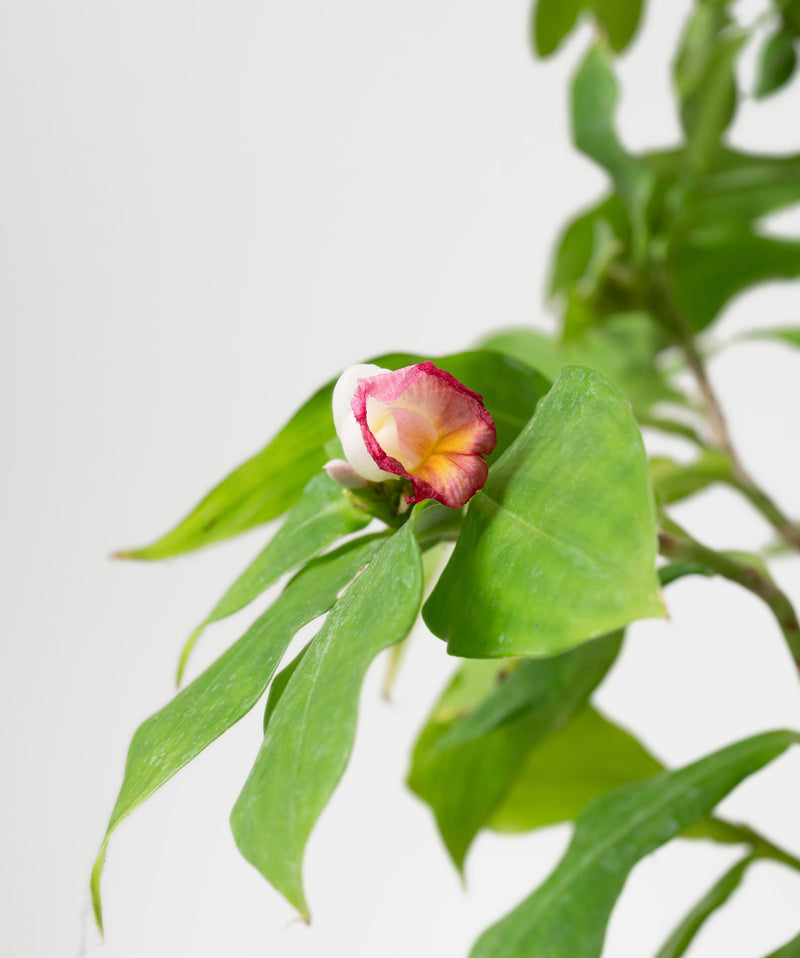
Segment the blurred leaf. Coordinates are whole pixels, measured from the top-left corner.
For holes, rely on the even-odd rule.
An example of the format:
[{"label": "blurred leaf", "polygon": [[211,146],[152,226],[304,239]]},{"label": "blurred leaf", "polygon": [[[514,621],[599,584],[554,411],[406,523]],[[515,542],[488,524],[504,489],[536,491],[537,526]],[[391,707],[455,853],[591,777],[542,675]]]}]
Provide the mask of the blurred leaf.
[{"label": "blurred leaf", "polygon": [[767,38],[761,50],[758,66],[758,72],[755,90],[755,98],[764,98],[776,92],[790,80],[797,64],[797,58],[794,46],[794,38],[792,34],[784,30],[779,30]]},{"label": "blurred leaf", "polygon": [[800,958],[800,935],[799,935],[777,950],[771,953],[767,958]]},{"label": "blurred leaf", "polygon": [[539,56],[546,57],[555,51],[565,37],[569,34],[576,24],[578,16],[587,5],[587,0],[538,0],[532,9],[531,22],[531,37],[533,49]]},{"label": "blurred leaf", "polygon": [[690,911],[673,932],[654,958],[678,958],[685,953],[695,936],[710,916],[727,902],[733,893],[740,885],[746,871],[757,856],[750,854],[724,873],[721,877]]},{"label": "blurred leaf", "polygon": [[651,476],[657,499],[663,506],[685,499],[717,482],[731,482],[734,478],[732,466],[726,454],[716,450],[706,450],[693,462],[686,464],[679,463],[666,457],[657,456],[650,459]]},{"label": "blurred leaf", "polygon": [[95,916],[101,931],[100,879],[109,837],[120,822],[213,741],[245,715],[261,696],[294,634],[333,605],[339,592],[370,559],[384,540],[384,536],[369,536],[347,544],[334,552],[313,561],[289,583],[279,598],[245,633],[240,639],[167,705],[144,722],[135,733],[129,749],[123,783],[92,873],[91,889]]},{"label": "blurred leaf", "polygon": [[179,684],[192,650],[203,629],[208,625],[231,615],[244,608],[287,572],[291,571],[306,563],[339,539],[366,526],[372,516],[355,506],[344,490],[321,471],[307,485],[300,499],[291,509],[282,527],[227,591],[188,639],[181,654],[177,679]]},{"label": "blurred leaf", "polygon": [[773,340],[785,343],[791,346],[800,348],[800,327],[786,327],[784,328],[775,328],[755,330],[746,334],[746,339],[758,339]]},{"label": "blurred leaf", "polygon": [[630,240],[630,226],[624,206],[615,193],[601,202],[578,216],[565,229],[558,242],[554,259],[550,284],[550,294],[554,295],[565,291],[585,274],[590,263],[594,246],[596,223],[605,223],[612,229],[613,235],[627,245]]},{"label": "blurred leaf", "polygon": [[548,379],[555,379],[564,365],[585,365],[600,372],[621,388],[639,417],[645,418],[649,409],[659,402],[685,403],[684,396],[671,387],[666,376],[656,367],[656,357],[663,345],[660,332],[650,316],[640,313],[628,313],[607,317],[601,326],[588,330],[581,336],[565,340],[558,340],[529,328],[513,329],[492,334],[482,344],[487,348],[497,349],[541,370]]},{"label": "blurred leaf", "polygon": [[[319,390],[295,415],[268,446],[229,475],[173,530],[149,546],[120,552],[119,558],[160,559],[195,550],[235,535],[281,515],[299,499],[304,485],[320,470],[327,459],[325,446],[334,436],[331,402],[334,380]],[[498,434],[497,455],[509,444],[531,415],[536,402],[550,387],[536,371],[492,353],[470,352],[434,358],[436,364],[482,395],[496,422]],[[396,353],[377,357],[369,361],[389,369],[396,369],[431,358],[412,354]]]},{"label": "blurred leaf", "polygon": [[724,3],[698,3],[690,16],[682,37],[674,69],[675,84],[681,107],[681,118],[687,139],[686,154],[689,168],[695,173],[704,171],[713,160],[719,148],[720,138],[731,121],[735,112],[737,97],[735,61],[744,43],[745,35],[731,27],[731,21]]},{"label": "blurred leaf", "polygon": [[784,731],[763,734],[737,743],[680,770],[664,772],[640,783],[625,785],[592,802],[579,816],[570,846],[554,872],[534,893],[483,934],[470,953],[473,958],[600,958],[608,919],[631,870],[641,859],[677,835],[690,824],[703,818],[743,779],[769,763],[800,738],[797,733]]},{"label": "blurred leaf", "polygon": [[568,34],[574,29],[579,15],[584,11],[593,13],[598,23],[605,29],[611,46],[618,52],[622,51],[632,39],[640,20],[642,0],[538,0],[532,12],[531,21],[532,46],[540,56],[545,57],[554,52]]},{"label": "blurred leaf", "polygon": [[367,668],[380,651],[403,639],[413,626],[421,602],[422,576],[421,557],[409,521],[386,542],[334,607],[316,638],[312,641],[283,692],[268,723],[265,737],[253,768],[230,816],[236,843],[244,857],[305,916],[309,914],[302,885],[302,863],[305,845],[317,820],[346,767],[355,734],[360,689]]},{"label": "blurred leaf", "polygon": [[627,153],[619,142],[614,127],[618,90],[608,54],[603,44],[597,43],[591,49],[575,75],[572,88],[572,119],[573,137],[577,148],[593,159],[608,172],[628,210],[632,226],[634,253],[644,243],[645,221],[645,210],[654,185],[653,176],[644,164]]},{"label": "blurred leaf", "polygon": [[569,724],[556,730],[528,754],[509,791],[492,816],[489,825],[495,830],[507,832],[525,831],[575,819],[588,802],[623,784],[647,778],[663,770],[663,766],[645,750],[634,737],[587,706],[573,717]]},{"label": "blurred leaf", "polygon": [[[606,673],[619,649],[621,636],[618,632],[554,658],[532,660],[519,665],[506,677],[501,663],[466,661],[438,703],[416,743],[408,781],[411,789],[432,807],[444,842],[456,866],[461,869],[470,844],[479,830],[485,826],[524,766],[525,756],[544,738],[571,720]],[[470,735],[476,728],[470,725],[473,716],[477,716],[477,738]],[[524,678],[522,684],[514,681],[519,674]],[[466,728],[467,736],[461,737],[460,728]],[[507,697],[506,686],[512,689]]]},{"label": "blurred leaf", "polygon": [[686,237],[672,252],[671,265],[677,298],[695,331],[701,331],[707,327],[734,295],[757,284],[771,280],[795,278],[800,275],[800,242],[764,237],[744,228],[722,232],[696,232]]},{"label": "blurred leaf", "polygon": [[471,501],[456,548],[424,608],[424,618],[434,634],[447,639],[450,654],[472,657],[552,654],[624,626],[634,619],[664,615],[654,565],[656,548],[655,511],[641,436],[622,392],[600,374],[583,367],[566,367],[520,436],[491,470],[486,486]]}]

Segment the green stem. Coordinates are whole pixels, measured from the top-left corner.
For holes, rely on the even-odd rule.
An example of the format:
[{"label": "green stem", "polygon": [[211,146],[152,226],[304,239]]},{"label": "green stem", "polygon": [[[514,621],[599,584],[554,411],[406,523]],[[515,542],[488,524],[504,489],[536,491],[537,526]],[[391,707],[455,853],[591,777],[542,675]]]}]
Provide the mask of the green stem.
[{"label": "green stem", "polygon": [[788,598],[773,582],[753,566],[704,546],[684,533],[680,535],[662,531],[659,535],[659,545],[662,555],[673,560],[696,563],[721,576],[740,585],[760,598],[769,606],[779,625],[796,664],[800,669],[800,624]]}]

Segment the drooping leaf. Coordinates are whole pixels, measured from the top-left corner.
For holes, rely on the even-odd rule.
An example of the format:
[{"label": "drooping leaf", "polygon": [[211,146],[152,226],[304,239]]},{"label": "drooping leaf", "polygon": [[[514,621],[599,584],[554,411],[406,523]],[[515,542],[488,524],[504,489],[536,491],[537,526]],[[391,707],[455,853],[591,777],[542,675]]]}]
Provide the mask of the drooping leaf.
[{"label": "drooping leaf", "polygon": [[300,499],[291,509],[282,527],[231,586],[200,625],[193,631],[182,651],[178,672],[179,684],[191,651],[203,629],[208,625],[240,611],[272,585],[284,574],[305,564],[339,539],[366,526],[372,516],[356,507],[343,488],[331,480],[324,472],[320,471],[307,485]]},{"label": "drooping leaf", "polygon": [[565,821],[574,820],[590,801],[621,785],[647,778],[663,770],[663,766],[645,750],[635,738],[587,705],[564,727],[558,729],[529,752],[510,789],[489,820],[489,826],[497,831],[510,832],[526,831]]},{"label": "drooping leaf", "polygon": [[[443,840],[456,866],[461,870],[467,852],[477,832],[486,825],[524,767],[525,758],[534,747],[556,729],[568,723],[602,679],[618,651],[622,636],[613,634],[559,656],[525,662],[514,668],[504,680],[503,666],[497,663],[466,662],[438,703],[416,744],[408,782],[413,791],[433,809]],[[510,695],[504,690],[512,682]]]},{"label": "drooping leaf", "polygon": [[608,919],[629,874],[638,861],[677,835],[692,822],[702,819],[743,779],[772,761],[800,738],[797,733],[784,731],[759,735],[730,746],[680,770],[664,772],[645,781],[623,786],[592,802],[579,816],[568,851],[550,877],[514,910],[482,935],[471,952],[471,958],[600,958]]},{"label": "drooping leaf", "polygon": [[145,721],[135,733],[129,749],[123,783],[92,873],[91,887],[95,917],[102,931],[100,880],[108,838],[120,822],[213,741],[245,715],[261,696],[294,634],[303,626],[329,609],[340,591],[375,553],[384,537],[379,535],[364,537],[312,562],[290,582],[277,600],[245,633],[237,642],[162,709]]},{"label": "drooping leaf", "polygon": [[606,48],[602,43],[596,43],[580,66],[573,80],[572,93],[572,130],[576,147],[594,160],[607,171],[627,208],[632,227],[634,252],[641,249],[645,236],[645,212],[654,184],[653,176],[644,163],[628,154],[620,143],[615,130],[615,114],[618,96],[618,89]]},{"label": "drooping leaf", "polygon": [[258,757],[230,816],[233,833],[240,851],[302,914],[309,916],[302,883],[302,861],[306,842],[319,816],[344,771],[354,739],[360,689],[366,670],[377,653],[403,639],[414,624],[421,599],[422,577],[421,557],[409,521],[384,545],[335,606],[317,637],[312,641],[275,706]]},{"label": "drooping leaf", "polygon": [[712,914],[724,905],[739,886],[748,868],[757,856],[750,854],[736,864],[722,875],[679,924],[654,958],[678,958],[685,953],[695,936]]},{"label": "drooping leaf", "polygon": [[684,404],[686,398],[671,386],[667,377],[656,367],[656,356],[664,345],[655,322],[647,314],[629,313],[607,317],[602,325],[586,331],[582,336],[565,340],[555,339],[530,328],[512,329],[490,335],[482,344],[486,347],[500,350],[538,368],[550,379],[555,379],[564,365],[584,365],[596,370],[618,385],[633,407],[637,417],[647,418],[650,409],[657,403]]},{"label": "drooping leaf", "polygon": [[791,79],[797,64],[797,57],[795,49],[795,37],[791,32],[782,29],[775,32],[765,40],[760,53],[757,78],[754,94],[756,98],[764,98],[778,91]]},{"label": "drooping leaf", "polygon": [[631,41],[637,29],[641,16],[643,0],[592,0],[595,15],[599,23],[605,28],[611,47],[617,52],[623,51]]},{"label": "drooping leaf", "polygon": [[766,237],[745,228],[720,232],[694,232],[683,239],[671,253],[671,266],[677,298],[693,329],[699,332],[706,328],[734,295],[759,283],[779,279],[790,279],[800,276],[800,242]]},{"label": "drooping leaf", "polygon": [[734,477],[732,465],[728,456],[717,450],[704,450],[696,460],[687,464],[680,463],[667,457],[652,457],[650,461],[651,476],[657,499],[664,506],[687,498],[717,482],[727,483],[732,482]]},{"label": "drooping leaf", "polygon": [[[119,552],[120,557],[140,559],[161,559],[198,549],[238,534],[281,515],[297,501],[305,485],[321,468],[327,459],[325,446],[334,436],[331,402],[334,381],[330,381],[315,394],[264,449],[237,469],[213,490],[178,526],[149,546]],[[393,370],[430,358],[439,366],[482,395],[496,422],[498,434],[497,454],[510,443],[531,415],[536,402],[550,387],[536,371],[495,353],[474,351],[437,358],[401,353],[379,356],[369,361]]]},{"label": "drooping leaf", "polygon": [[656,519],[644,447],[628,403],[620,390],[601,375],[583,367],[566,367],[517,440],[492,468],[486,486],[472,499],[456,548],[424,608],[425,621],[434,634],[447,640],[449,653],[466,657],[488,657],[553,654],[624,626],[635,619],[664,615],[655,571]]}]

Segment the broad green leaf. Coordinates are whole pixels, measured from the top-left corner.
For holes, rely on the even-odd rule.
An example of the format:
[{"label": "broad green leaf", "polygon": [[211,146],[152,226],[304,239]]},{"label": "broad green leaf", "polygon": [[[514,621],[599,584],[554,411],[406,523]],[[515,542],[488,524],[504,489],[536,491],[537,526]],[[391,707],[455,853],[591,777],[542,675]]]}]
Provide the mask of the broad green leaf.
[{"label": "broad green leaf", "polygon": [[556,730],[528,754],[509,791],[490,819],[489,826],[497,831],[514,832],[530,830],[574,819],[590,801],[621,785],[647,778],[663,770],[663,766],[645,750],[634,737],[588,706],[575,715],[567,725]]},{"label": "broad green leaf", "polygon": [[344,536],[362,529],[369,523],[371,516],[354,505],[353,500],[321,470],[307,485],[300,500],[290,510],[285,522],[276,534],[227,591],[204,620],[192,633],[182,651],[178,672],[179,683],[193,647],[205,627],[243,609],[283,575],[306,563]]},{"label": "broad green leaf", "polygon": [[797,64],[797,57],[794,46],[795,38],[791,33],[785,30],[778,30],[766,39],[760,53],[755,91],[755,98],[764,98],[776,92],[791,79]]},{"label": "broad green leaf", "polygon": [[[431,806],[447,849],[459,870],[478,830],[486,825],[524,767],[525,758],[534,747],[556,729],[568,723],[602,679],[618,651],[621,638],[618,632],[559,656],[522,663],[506,677],[499,663],[466,662],[435,708],[416,745],[408,781],[412,790]],[[504,688],[521,673],[527,701],[518,694],[519,684],[512,686],[510,710]],[[473,715],[477,717],[477,731],[470,726]],[[467,729],[462,738],[460,728]]]},{"label": "broad green leaf", "polygon": [[738,229],[722,232],[695,232],[684,238],[672,252],[671,265],[677,299],[687,316],[693,329],[699,332],[706,328],[734,295],[759,283],[779,279],[790,279],[800,276],[800,242],[766,237],[745,229]]},{"label": "broad green leaf", "polygon": [[767,958],[800,958],[800,935],[799,935],[777,950],[771,953]]},{"label": "broad green leaf", "polygon": [[643,782],[625,785],[592,802],[579,816],[569,848],[556,869],[543,884],[508,915],[483,934],[471,951],[471,958],[600,958],[609,916],[631,870],[643,858],[677,835],[690,824],[704,818],[740,781],[769,763],[800,739],[796,732],[782,731],[759,735],[727,747],[680,770],[664,772]]},{"label": "broad green leaf", "polygon": [[528,425],[491,471],[486,485],[471,501],[458,543],[423,611],[427,625],[438,636],[447,640],[449,653],[466,657],[550,655],[624,626],[635,619],[664,615],[654,564],[656,549],[656,518],[644,447],[628,402],[618,388],[600,374],[583,367],[566,367]]},{"label": "broad green leaf", "polygon": [[628,313],[607,317],[601,326],[588,330],[581,337],[559,340],[529,328],[513,329],[490,335],[483,343],[485,347],[499,350],[539,369],[550,379],[555,379],[564,365],[585,365],[597,370],[621,388],[632,405],[637,417],[648,418],[648,411],[657,403],[684,404],[684,396],[670,386],[667,376],[656,367],[656,356],[664,344],[659,331],[651,317],[640,313]]},{"label": "broad green leaf", "polygon": [[336,600],[337,595],[375,553],[384,537],[371,536],[349,543],[334,552],[313,561],[289,583],[279,598],[245,633],[238,641],[163,708],[144,722],[135,733],[129,749],[123,783],[92,873],[91,886],[94,911],[98,926],[102,929],[100,879],[109,837],[118,824],[177,772],[248,712],[261,696],[294,634],[306,624],[329,609]]},{"label": "broad green leaf", "polygon": [[785,343],[791,346],[800,348],[800,327],[786,327],[784,328],[775,328],[755,330],[745,335],[747,339],[760,339],[773,340]]},{"label": "broad green leaf", "polygon": [[627,153],[619,141],[614,126],[618,89],[607,51],[602,43],[597,43],[592,48],[575,75],[572,88],[572,129],[576,147],[599,164],[608,172],[627,208],[632,223],[634,253],[640,252],[644,240],[646,207],[654,186],[653,176],[644,164]]},{"label": "broad green leaf", "polygon": [[585,0],[538,0],[532,9],[530,24],[532,47],[539,56],[545,57],[554,52],[566,36],[572,31],[580,14],[587,4]]},{"label": "broad green leaf", "polygon": [[703,925],[712,914],[724,905],[739,886],[748,868],[757,856],[750,854],[724,873],[712,887],[689,912],[676,928],[654,958],[678,958],[685,953],[694,938]]},{"label": "broad green leaf", "polygon": [[734,480],[733,470],[728,455],[716,450],[706,450],[695,460],[687,464],[679,463],[666,457],[652,457],[650,461],[651,476],[657,499],[664,506],[689,497],[717,482],[730,483]]},{"label": "broad green leaf", "polygon": [[402,640],[414,624],[421,600],[422,578],[421,556],[412,532],[412,519],[390,538],[333,608],[320,633],[311,643],[279,699],[267,725],[265,737],[254,766],[232,811],[231,820],[234,836],[241,853],[307,918],[309,914],[302,883],[302,863],[305,845],[318,818],[345,769],[355,734],[360,689],[366,670],[378,652]]},{"label": "broad green leaf", "polygon": [[[305,485],[321,468],[327,459],[325,446],[334,436],[331,402],[334,380],[317,392],[262,451],[238,468],[218,486],[173,530],[149,546],[119,552],[118,557],[141,559],[160,559],[191,551],[230,537],[281,515],[298,500]],[[436,358],[432,361],[481,394],[497,425],[499,452],[510,443],[531,415],[536,402],[549,386],[538,373],[514,360],[493,353],[477,351]],[[389,369],[395,369],[431,358],[398,352],[377,357],[369,361]]]}]

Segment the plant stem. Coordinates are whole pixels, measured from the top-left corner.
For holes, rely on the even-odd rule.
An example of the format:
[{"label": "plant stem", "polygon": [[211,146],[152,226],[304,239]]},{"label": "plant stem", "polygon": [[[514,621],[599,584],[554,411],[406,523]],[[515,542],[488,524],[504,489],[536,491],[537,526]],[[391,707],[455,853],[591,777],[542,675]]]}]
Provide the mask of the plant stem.
[{"label": "plant stem", "polygon": [[662,531],[659,535],[659,549],[665,557],[675,560],[695,562],[715,573],[736,583],[759,597],[769,606],[779,625],[796,664],[800,669],[800,624],[789,599],[773,582],[753,566],[704,546],[686,534],[679,535]]}]

